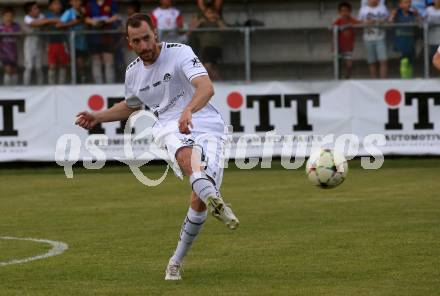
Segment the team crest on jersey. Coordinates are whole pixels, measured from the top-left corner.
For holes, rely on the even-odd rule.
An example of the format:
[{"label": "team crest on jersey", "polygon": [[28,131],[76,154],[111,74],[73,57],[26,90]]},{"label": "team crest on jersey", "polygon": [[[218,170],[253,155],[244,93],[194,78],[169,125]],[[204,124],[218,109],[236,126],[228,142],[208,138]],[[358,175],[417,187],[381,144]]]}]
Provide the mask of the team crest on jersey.
[{"label": "team crest on jersey", "polygon": [[201,67],[202,65],[200,61],[196,56],[195,58],[194,58],[191,60],[193,64],[193,67]]},{"label": "team crest on jersey", "polygon": [[191,138],[182,138],[184,139],[180,139],[181,143],[184,145],[186,145],[190,146],[194,145],[195,141]]},{"label": "team crest on jersey", "polygon": [[170,73],[166,73],[163,78],[163,81],[166,82],[170,81],[172,78],[171,74]]}]

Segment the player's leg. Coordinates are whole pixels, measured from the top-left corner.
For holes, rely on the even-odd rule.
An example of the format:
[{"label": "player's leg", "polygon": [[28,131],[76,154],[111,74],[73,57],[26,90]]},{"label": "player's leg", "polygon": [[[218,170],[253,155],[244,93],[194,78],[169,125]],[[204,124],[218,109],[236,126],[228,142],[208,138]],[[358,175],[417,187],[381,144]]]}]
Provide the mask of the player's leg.
[{"label": "player's leg", "polygon": [[176,153],[176,160],[184,175],[189,176],[192,189],[195,193],[206,204],[208,203],[208,199],[210,196],[214,196],[218,194],[218,192],[213,183],[209,178],[204,172],[202,166],[200,153],[191,146],[187,146],[179,148]]},{"label": "player's leg", "polygon": [[[207,206],[210,213],[216,218],[225,224],[231,230],[238,228],[239,222],[232,210],[223,200],[218,190],[220,184],[216,184],[215,179],[223,174],[223,168],[220,162],[223,159],[219,155],[223,153],[223,144],[215,137],[207,136],[201,141],[202,145],[196,145],[192,147],[183,147],[176,151],[176,159],[181,169],[185,175],[189,176],[190,183],[193,191]],[[204,149],[207,155],[206,169],[210,169],[210,174],[208,174],[202,165],[203,151]]]},{"label": "player's leg", "polygon": [[175,251],[173,255],[170,259],[166,271],[165,280],[180,280],[181,278],[180,272],[181,270],[183,260],[185,256],[191,247],[197,236],[201,230],[204,223],[207,217],[207,212],[206,207],[203,201],[197,197],[197,195],[192,191],[191,198],[191,204],[183,223],[179,237],[179,240]]}]

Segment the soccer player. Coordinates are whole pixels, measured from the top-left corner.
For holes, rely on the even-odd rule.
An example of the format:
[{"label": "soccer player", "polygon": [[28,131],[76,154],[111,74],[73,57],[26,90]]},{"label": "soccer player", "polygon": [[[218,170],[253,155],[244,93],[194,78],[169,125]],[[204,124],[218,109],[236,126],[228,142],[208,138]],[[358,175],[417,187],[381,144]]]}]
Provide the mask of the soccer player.
[{"label": "soccer player", "polygon": [[[148,15],[138,13],[130,17],[126,23],[126,31],[128,42],[139,57],[127,67],[125,81],[125,92],[126,100],[107,110],[96,113],[80,112],[75,123],[84,128],[89,129],[102,122],[118,121],[126,119],[134,112],[146,105],[158,118],[153,128],[153,136],[156,143],[166,148],[168,153],[174,164],[173,168],[178,175],[180,169],[189,179],[192,189],[191,204],[183,224],[177,247],[166,268],[165,280],[181,280],[180,272],[183,259],[205,222],[208,210],[230,229],[238,228],[239,222],[229,206],[225,204],[219,192],[223,174],[222,158],[224,146],[225,125],[220,114],[209,102],[214,93],[213,87],[205,69],[190,47],[179,43],[158,43],[157,38],[157,31]],[[215,138],[216,145],[211,144]]]}]

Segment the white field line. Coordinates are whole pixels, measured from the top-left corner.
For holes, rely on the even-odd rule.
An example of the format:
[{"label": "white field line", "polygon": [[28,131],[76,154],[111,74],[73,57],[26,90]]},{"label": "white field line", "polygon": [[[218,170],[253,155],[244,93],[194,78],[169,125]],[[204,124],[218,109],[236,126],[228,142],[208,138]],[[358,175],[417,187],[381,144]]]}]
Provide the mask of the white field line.
[{"label": "white field line", "polygon": [[26,238],[9,237],[0,237],[0,240],[12,240],[31,241],[35,242],[49,244],[53,248],[46,253],[39,255],[31,257],[20,259],[16,259],[8,261],[0,262],[0,266],[4,266],[9,265],[26,263],[31,261],[43,259],[62,254],[64,252],[68,249],[68,245],[62,242],[54,241],[44,239]]}]

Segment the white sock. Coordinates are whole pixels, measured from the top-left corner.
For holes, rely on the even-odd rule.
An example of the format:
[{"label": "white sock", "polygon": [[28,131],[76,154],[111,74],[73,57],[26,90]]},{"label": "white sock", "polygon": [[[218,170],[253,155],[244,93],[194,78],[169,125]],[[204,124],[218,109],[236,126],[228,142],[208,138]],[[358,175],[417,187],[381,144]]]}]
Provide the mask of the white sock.
[{"label": "white sock", "polygon": [[183,223],[179,238],[179,241],[176,249],[171,259],[176,262],[181,263],[183,259],[193,243],[201,229],[207,217],[207,211],[202,212],[198,212],[194,210],[190,207],[188,211],[187,215]]},{"label": "white sock", "polygon": [[115,75],[114,64],[112,63],[105,63],[104,66],[105,70],[106,82],[108,84],[113,84],[115,81]]},{"label": "white sock", "polygon": [[98,58],[94,58],[92,61],[92,73],[94,80],[95,83],[98,84],[103,84],[102,70],[101,67],[102,67],[101,60]]},{"label": "white sock", "polygon": [[4,85],[7,86],[11,85],[12,83],[12,76],[9,74],[5,73],[4,76]]},{"label": "white sock", "polygon": [[201,200],[206,204],[207,202],[207,198],[214,195],[214,196],[218,195],[218,192],[214,185],[209,178],[204,172],[195,172],[189,178],[192,189]]}]

